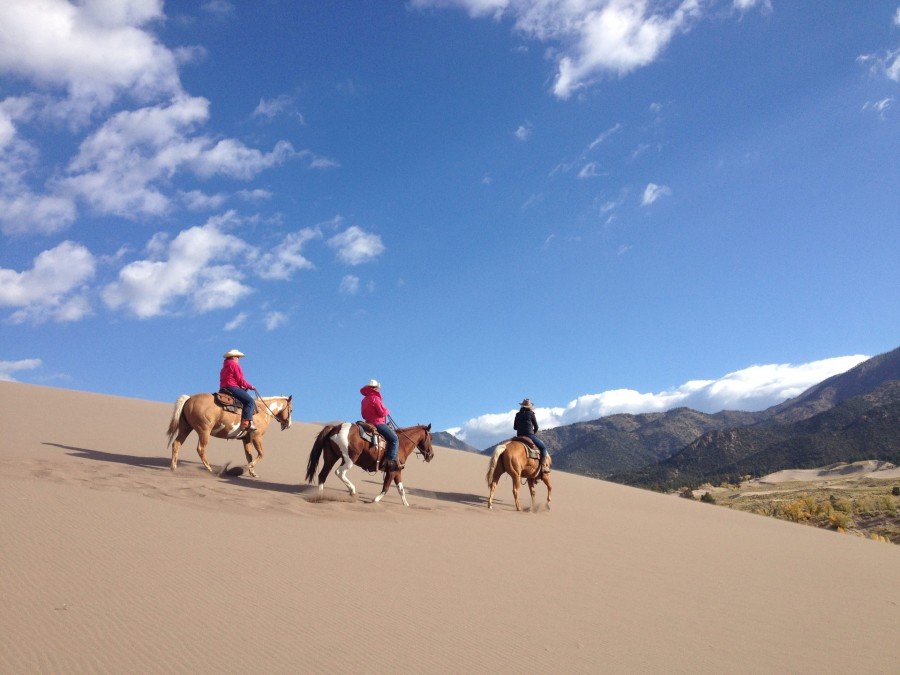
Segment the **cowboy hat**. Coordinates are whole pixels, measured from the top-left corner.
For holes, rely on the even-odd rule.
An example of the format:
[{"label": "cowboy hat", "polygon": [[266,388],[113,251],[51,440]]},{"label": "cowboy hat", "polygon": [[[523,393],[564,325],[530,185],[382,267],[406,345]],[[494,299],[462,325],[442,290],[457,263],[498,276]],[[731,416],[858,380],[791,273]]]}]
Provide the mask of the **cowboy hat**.
[{"label": "cowboy hat", "polygon": [[224,354],[224,358],[240,358],[245,356],[243,353],[236,349],[232,349]]},{"label": "cowboy hat", "polygon": [[380,389],[381,385],[380,384],[377,380],[373,379],[371,379],[366,386],[367,387],[372,387],[378,389]]},{"label": "cowboy hat", "polygon": [[526,408],[533,409],[534,406],[529,398],[525,398],[519,405]]}]

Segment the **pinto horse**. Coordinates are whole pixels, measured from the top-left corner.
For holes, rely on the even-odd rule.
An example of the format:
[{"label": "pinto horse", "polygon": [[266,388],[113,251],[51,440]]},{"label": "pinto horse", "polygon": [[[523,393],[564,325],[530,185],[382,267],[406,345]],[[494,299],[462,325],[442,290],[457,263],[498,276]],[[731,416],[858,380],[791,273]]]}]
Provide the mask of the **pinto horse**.
[{"label": "pinto horse", "polygon": [[[369,442],[361,438],[356,424],[347,422],[327,424],[318,435],[310,452],[306,475],[307,482],[312,482],[320,459],[324,454],[323,465],[318,477],[319,492],[323,491],[325,482],[329,472],[338,460],[342,460],[335,473],[348,488],[352,497],[357,494],[356,488],[346,475],[354,464],[369,472],[378,471],[380,452],[373,448]],[[399,439],[398,458],[402,465],[414,451],[420,451],[427,463],[433,458],[431,424],[402,428],[396,430]],[[375,497],[374,502],[380,502],[387,492],[391,482],[395,482],[404,505],[409,506],[402,480],[402,469],[398,471],[385,471],[382,493]]]},{"label": "pinto horse", "polygon": [[528,484],[532,500],[532,509],[535,503],[535,485],[538,480],[544,481],[548,491],[547,500],[548,510],[550,506],[552,487],[547,473],[541,473],[538,479],[540,459],[533,459],[528,456],[527,449],[523,442],[515,440],[510,440],[497,446],[491,459],[486,477],[490,490],[487,507],[491,510],[497,484],[504,473],[508,473],[512,479],[515,504],[518,511],[522,510],[519,497],[520,481],[525,480]]},{"label": "pinto horse", "polygon": [[[199,438],[197,450],[203,464],[209,472],[213,471],[206,457],[206,447],[211,436],[224,439],[238,438],[242,441],[250,475],[257,478],[254,468],[263,457],[262,437],[272,419],[278,420],[283,431],[291,426],[292,396],[260,397],[256,413],[252,420],[257,429],[242,433],[240,429],[241,414],[230,412],[216,404],[212,394],[203,393],[191,396],[183,395],[178,398],[167,432],[169,436],[167,446],[171,444],[172,451],[171,470],[177,469],[178,454],[182,444],[191,431],[196,431]],[[256,449],[257,457],[252,459],[251,446]]]}]

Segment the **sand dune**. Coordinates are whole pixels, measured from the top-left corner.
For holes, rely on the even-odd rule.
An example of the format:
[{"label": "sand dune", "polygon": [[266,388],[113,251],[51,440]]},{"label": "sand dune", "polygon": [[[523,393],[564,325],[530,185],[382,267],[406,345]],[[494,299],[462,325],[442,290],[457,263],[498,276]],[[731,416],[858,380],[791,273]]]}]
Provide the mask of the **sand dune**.
[{"label": "sand dune", "polygon": [[[381,483],[356,469],[350,473],[362,496],[353,501],[333,475],[323,501],[301,481],[316,425],[297,423],[289,431],[269,430],[258,479],[221,479],[202,470],[190,436],[176,473],[170,472],[164,434],[172,405],[1,382],[2,434],[0,444],[0,525],[3,603],[0,607],[0,669],[4,672],[170,671],[175,672],[551,672],[656,671],[896,672],[900,657],[900,548],[558,472],[554,472],[554,508],[515,513],[508,479],[501,485],[495,511],[485,509],[485,457],[439,448],[431,464],[412,459],[404,476],[412,506],[404,509],[395,490],[380,504],[370,504]],[[213,440],[208,455],[214,464],[243,461],[239,443]]]},{"label": "sand dune", "polygon": [[775,484],[798,481],[827,481],[846,478],[871,478],[889,480],[900,478],[900,469],[889,462],[877,460],[864,460],[851,463],[844,463],[813,469],[788,469],[772,473],[751,482],[762,484]]}]

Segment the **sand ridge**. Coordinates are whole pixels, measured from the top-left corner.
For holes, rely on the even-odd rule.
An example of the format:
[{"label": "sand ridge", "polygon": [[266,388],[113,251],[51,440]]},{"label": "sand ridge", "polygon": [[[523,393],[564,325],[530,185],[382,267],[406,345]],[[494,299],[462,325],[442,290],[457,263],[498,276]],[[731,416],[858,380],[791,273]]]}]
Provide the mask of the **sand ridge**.
[{"label": "sand ridge", "polygon": [[[894,547],[554,471],[554,508],[514,513],[509,479],[500,484],[495,511],[486,510],[485,457],[438,447],[432,464],[413,459],[404,477],[412,507],[404,508],[395,489],[379,504],[369,503],[380,490],[380,478],[351,471],[362,498],[353,501],[332,474],[323,500],[301,480],[317,425],[297,423],[288,431],[268,430],[258,480],[217,478],[201,469],[192,434],[182,451],[178,472],[169,471],[164,432],[172,405],[0,382],[0,405],[5,412],[0,450],[0,564],[4,602],[0,609],[0,670],[7,672],[161,671],[186,672],[396,672],[595,672],[599,670],[812,672],[821,671],[895,672],[899,655],[895,627],[900,624],[900,556]],[[243,461],[240,443],[212,440],[208,454],[214,465]]]}]

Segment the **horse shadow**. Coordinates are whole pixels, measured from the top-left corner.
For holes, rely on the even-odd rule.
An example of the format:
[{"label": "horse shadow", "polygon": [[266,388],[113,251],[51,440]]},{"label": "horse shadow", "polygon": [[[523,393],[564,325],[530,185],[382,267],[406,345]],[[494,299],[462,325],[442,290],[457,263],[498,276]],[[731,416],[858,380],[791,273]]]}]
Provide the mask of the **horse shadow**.
[{"label": "horse shadow", "polygon": [[429,499],[433,499],[455,503],[471,507],[483,508],[487,506],[487,497],[468,493],[436,491],[419,488],[407,487],[406,490],[409,495]]},{"label": "horse shadow", "polygon": [[107,452],[91,449],[77,447],[51,442],[42,442],[43,445],[52,446],[69,451],[69,455],[74,457],[99,461],[122,464],[156,470],[169,469],[171,461],[167,458],[139,456]]},{"label": "horse shadow", "polygon": [[[43,445],[56,447],[69,451],[70,456],[94,461],[124,465],[149,469],[156,471],[170,472],[170,459],[166,457],[150,457],[108,452],[43,441]],[[249,480],[226,474],[227,463],[218,474],[209,474],[200,462],[181,460],[178,466],[193,469],[203,475],[209,475],[224,481],[238,483],[242,486],[276,492],[300,494],[313,492],[313,486],[280,483],[255,479]]]}]

